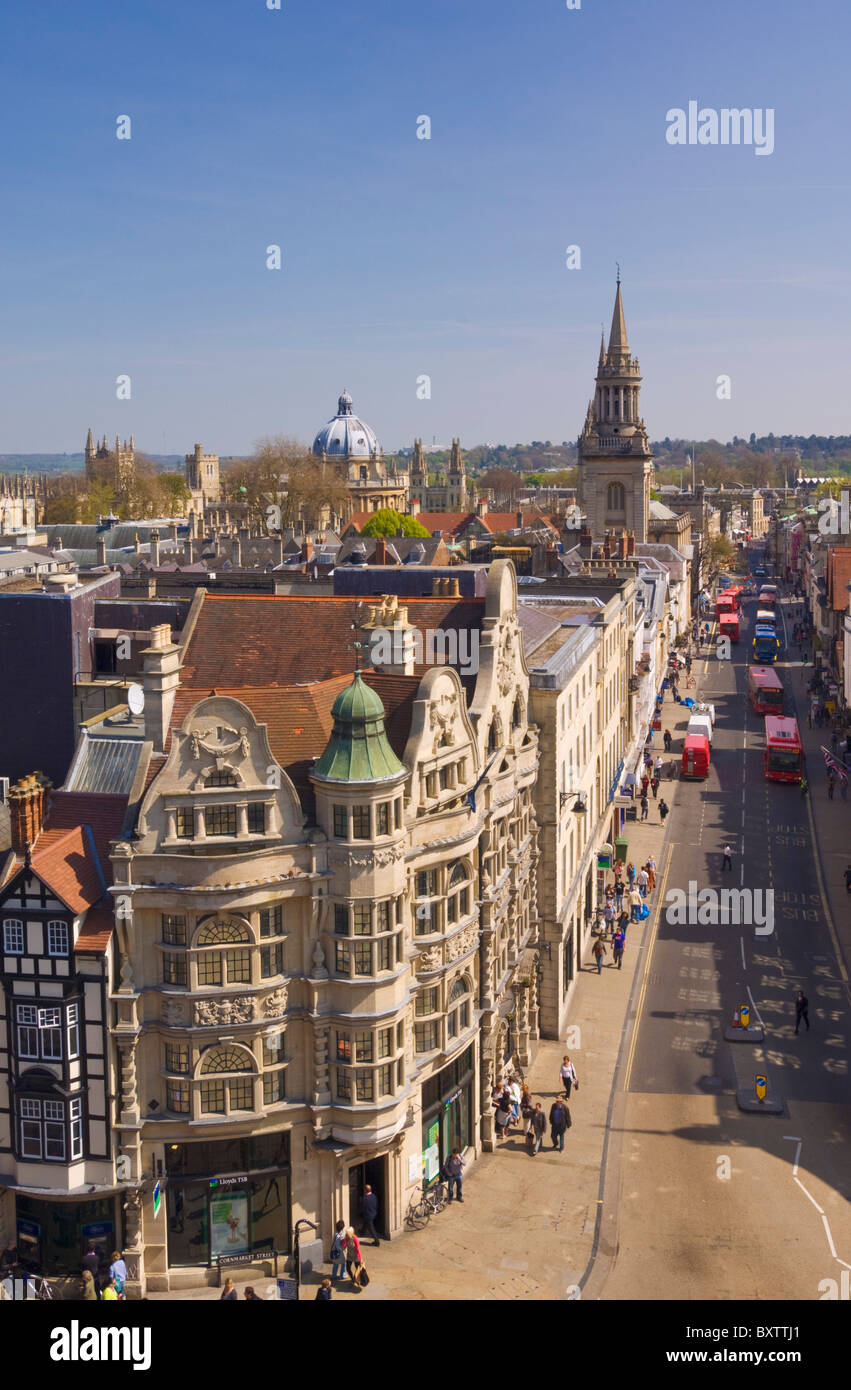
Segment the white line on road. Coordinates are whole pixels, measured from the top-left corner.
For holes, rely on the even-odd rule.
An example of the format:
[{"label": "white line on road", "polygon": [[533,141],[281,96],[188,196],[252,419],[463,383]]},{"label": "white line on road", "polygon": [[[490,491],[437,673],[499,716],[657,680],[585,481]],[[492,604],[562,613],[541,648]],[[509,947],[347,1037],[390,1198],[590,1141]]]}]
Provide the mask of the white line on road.
[{"label": "white line on road", "polygon": [[783,1136],[783,1140],[797,1143],[796,1153],[793,1165],[793,1177],[796,1177],[798,1172],[798,1165],[802,1144],[802,1139],[797,1136]]},{"label": "white line on road", "polygon": [[749,985],[747,989],[748,996],[756,1017],[758,1020],[760,1027],[764,1027],[763,1021],[760,1015],[754,1000]]},{"label": "white line on road", "polygon": [[746,970],[747,968],[745,954],[744,940],[742,936],[740,939],[741,953],[743,969]]}]

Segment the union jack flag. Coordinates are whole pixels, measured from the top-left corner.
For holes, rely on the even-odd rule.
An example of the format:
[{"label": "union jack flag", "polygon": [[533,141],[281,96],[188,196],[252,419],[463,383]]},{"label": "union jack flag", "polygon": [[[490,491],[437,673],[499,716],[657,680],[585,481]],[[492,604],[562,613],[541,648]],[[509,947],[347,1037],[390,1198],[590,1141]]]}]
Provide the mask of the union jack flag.
[{"label": "union jack flag", "polygon": [[831,770],[837,774],[843,782],[848,782],[848,771],[846,767],[835,758],[828,748],[822,745],[820,745],[824,758],[826,769]]}]

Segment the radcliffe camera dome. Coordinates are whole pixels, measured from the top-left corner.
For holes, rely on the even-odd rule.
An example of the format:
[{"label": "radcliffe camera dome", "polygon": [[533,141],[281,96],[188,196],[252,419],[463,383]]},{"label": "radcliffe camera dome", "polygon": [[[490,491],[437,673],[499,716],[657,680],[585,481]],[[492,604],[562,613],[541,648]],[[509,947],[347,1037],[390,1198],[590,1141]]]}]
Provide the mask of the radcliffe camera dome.
[{"label": "radcliffe camera dome", "polygon": [[380,454],[380,446],[373,430],[353,413],[352,397],[344,390],[338,400],[337,413],[318,433],[313,442],[313,454],[320,456],[324,454],[337,457],[368,457]]}]

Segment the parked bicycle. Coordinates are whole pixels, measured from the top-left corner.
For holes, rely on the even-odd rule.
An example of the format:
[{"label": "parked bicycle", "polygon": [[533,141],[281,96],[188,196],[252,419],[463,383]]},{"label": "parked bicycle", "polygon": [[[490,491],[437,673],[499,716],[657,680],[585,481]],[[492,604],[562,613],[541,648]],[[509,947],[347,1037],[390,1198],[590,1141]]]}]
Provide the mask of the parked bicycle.
[{"label": "parked bicycle", "polygon": [[406,1223],[414,1229],[421,1229],[427,1225],[432,1215],[444,1210],[447,1204],[447,1190],[445,1184],[438,1182],[428,1186],[424,1183],[422,1192],[412,1196],[406,1216]]}]

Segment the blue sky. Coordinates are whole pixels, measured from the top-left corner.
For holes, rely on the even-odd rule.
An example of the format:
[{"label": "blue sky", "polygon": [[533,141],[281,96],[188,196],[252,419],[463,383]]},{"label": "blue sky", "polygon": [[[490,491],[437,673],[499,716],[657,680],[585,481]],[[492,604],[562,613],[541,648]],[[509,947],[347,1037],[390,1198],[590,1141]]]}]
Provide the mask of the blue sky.
[{"label": "blue sky", "polygon": [[[644,372],[643,411],[651,437],[851,431],[846,375],[849,308],[848,7],[842,0],[584,1],[576,12],[560,0],[369,0],[281,0],[281,11],[267,11],[264,0],[59,4],[5,6],[0,24],[0,141],[4,198],[0,356],[0,452],[79,450],[87,431],[131,434],[147,452],[188,452],[196,440],[224,454],[248,451],[259,436],[279,432],[309,439],[331,414],[344,385],[386,448],[460,435],[463,444],[576,438],[592,390],[601,319],[610,322],[616,260],[621,262],[628,331]],[[776,149],[768,158],[747,147],[669,146],[665,113],[692,100],[703,107],[774,108]],[[266,246],[282,246],[283,270],[265,269]],[[581,246],[582,270],[564,267],[568,244]],[[114,379],[131,376],[132,399],[117,401]],[[132,119],[132,140],[116,140],[116,117]],[[415,138],[419,115],[432,119],[431,141]],[[731,377],[731,400],[716,399],[718,375]],[[431,400],[417,399],[417,377],[431,377]]]}]

